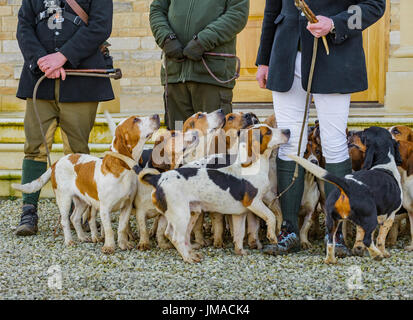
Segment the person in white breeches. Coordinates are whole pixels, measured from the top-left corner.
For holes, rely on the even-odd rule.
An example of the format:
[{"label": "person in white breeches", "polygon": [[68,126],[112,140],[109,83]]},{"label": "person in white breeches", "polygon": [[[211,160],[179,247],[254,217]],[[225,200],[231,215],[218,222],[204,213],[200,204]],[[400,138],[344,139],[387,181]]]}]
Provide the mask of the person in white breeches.
[{"label": "person in white breeches", "polygon": [[[258,68],[256,78],[260,87],[272,91],[275,115],[278,127],[291,130],[290,142],[281,146],[276,160],[278,192],[282,194],[280,200],[283,222],[277,245],[266,246],[263,252],[274,255],[289,253],[300,249],[298,216],[304,188],[304,171],[301,165],[295,182],[291,185],[296,165],[287,155],[297,154],[306,101],[306,96],[313,54],[314,39],[317,39],[319,48],[316,55],[314,74],[310,88],[314,100],[320,127],[322,152],[325,159],[325,169],[336,176],[342,177],[353,172],[348,152],[346,132],[350,105],[350,94],[367,90],[368,86],[367,70],[363,45],[363,31],[381,18],[386,10],[386,0],[345,0],[335,1],[327,0],[307,1],[310,8],[316,15],[318,23],[309,23],[304,14],[300,14],[293,0],[266,0],[260,43],[256,61]],[[344,244],[342,234],[337,232],[335,241],[336,245],[335,250],[337,256],[345,256],[350,253]],[[348,22],[355,18],[351,11],[356,5],[359,10],[359,28]],[[305,130],[300,152],[302,157],[307,143],[307,130]],[[335,187],[326,183],[324,187],[327,198]],[[329,47],[329,55],[324,49],[321,39],[324,35]]]},{"label": "person in white breeches", "polygon": [[[350,94],[313,94],[314,100],[320,125],[321,141],[323,153],[327,163],[339,163],[349,159],[346,131],[350,104]],[[297,154],[303,118],[304,117],[306,98],[306,91],[302,88],[301,75],[301,52],[297,52],[294,80],[292,87],[288,92],[279,92],[273,91],[273,103],[278,127],[282,129],[290,129],[291,135],[289,142],[280,146],[278,157],[285,161],[292,161],[287,155]],[[307,135],[308,115],[307,122],[303,137],[300,155],[304,155],[307,142]]]}]

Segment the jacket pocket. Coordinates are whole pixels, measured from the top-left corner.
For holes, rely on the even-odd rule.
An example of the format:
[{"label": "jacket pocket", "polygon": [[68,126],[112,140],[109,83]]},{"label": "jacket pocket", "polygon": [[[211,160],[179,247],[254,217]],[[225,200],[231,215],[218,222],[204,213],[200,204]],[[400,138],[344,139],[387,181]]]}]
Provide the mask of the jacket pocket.
[{"label": "jacket pocket", "polygon": [[[207,56],[204,58],[208,67],[214,75],[222,80],[226,80],[223,78],[225,78],[227,71],[227,62],[225,58],[219,57]],[[196,74],[203,75],[210,75],[208,71],[204,65],[202,61],[199,61],[194,63],[194,71]]]},{"label": "jacket pocket", "polygon": [[[171,77],[178,76],[181,71],[182,65],[184,63],[176,62],[173,61],[169,59],[166,62],[166,67],[168,74],[169,79]],[[162,77],[166,76],[165,75],[165,70],[162,66],[161,73]]]},{"label": "jacket pocket", "polygon": [[279,14],[276,19],[275,18],[274,24],[276,24],[276,25],[280,23],[284,20],[285,16],[286,15],[280,14]]}]

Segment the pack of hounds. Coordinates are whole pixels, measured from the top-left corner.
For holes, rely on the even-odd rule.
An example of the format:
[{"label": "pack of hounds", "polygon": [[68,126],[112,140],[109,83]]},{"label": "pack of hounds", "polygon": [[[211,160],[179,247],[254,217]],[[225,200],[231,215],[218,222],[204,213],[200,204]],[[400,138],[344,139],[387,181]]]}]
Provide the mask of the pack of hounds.
[{"label": "pack of hounds", "polygon": [[[71,230],[72,223],[80,242],[104,242],[102,253],[111,254],[116,250],[115,237],[111,223],[114,214],[120,211],[116,242],[121,250],[133,250],[136,237],[130,225],[130,215],[136,215],[140,251],[151,248],[151,237],[155,237],[159,248],[175,248],[187,263],[201,262],[202,258],[197,249],[210,244],[218,248],[225,246],[225,236],[229,234],[234,244],[234,253],[245,256],[244,242],[252,249],[261,249],[263,240],[275,244],[281,227],[282,215],[277,196],[276,158],[278,147],[289,141],[290,131],[277,128],[275,115],[268,117],[262,124],[254,113],[235,112],[225,115],[221,109],[211,113],[196,113],[184,122],[182,130],[160,129],[160,116],[142,117],[132,116],[115,125],[110,115],[106,115],[113,137],[110,150],[101,158],[83,154],[67,155],[56,162],[39,179],[24,185],[13,184],[14,188],[25,193],[37,192],[50,180],[55,194],[66,246],[74,245]],[[395,244],[398,234],[410,228],[412,242],[405,250],[413,250],[413,129],[403,126],[396,126],[388,129],[373,127],[360,131],[348,131],[349,150],[354,173],[343,178],[334,176],[323,169],[325,163],[321,146],[319,123],[309,129],[307,146],[304,159],[291,154],[291,158],[306,169],[304,193],[299,214],[301,248],[311,248],[310,237],[324,237],[320,225],[320,213],[324,213],[326,231],[328,235],[326,263],[337,263],[334,248],[334,236],[341,221],[346,242],[350,246],[352,226],[357,228],[352,254],[363,255],[367,250],[371,258],[378,260],[391,256],[384,246]],[[332,183],[337,187],[326,200],[324,183]],[[145,147],[151,138],[154,142],[152,150]],[[84,229],[85,220],[89,224],[90,236]],[[97,212],[100,217],[101,225],[98,231]],[[150,230],[147,223],[149,219],[154,219]],[[211,232],[211,239],[205,236]]]}]

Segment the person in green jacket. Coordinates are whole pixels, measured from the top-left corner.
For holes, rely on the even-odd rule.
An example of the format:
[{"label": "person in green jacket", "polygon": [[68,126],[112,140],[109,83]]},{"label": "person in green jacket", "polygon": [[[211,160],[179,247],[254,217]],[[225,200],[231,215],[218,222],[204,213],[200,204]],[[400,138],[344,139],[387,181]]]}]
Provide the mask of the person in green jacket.
[{"label": "person in green jacket", "polygon": [[208,66],[217,77],[222,80],[230,79],[234,75],[236,67],[236,59],[210,56],[204,56],[204,52],[213,52],[231,54],[236,54],[236,36],[246,25],[249,12],[249,0],[153,0],[150,9],[150,25],[157,44],[161,47],[166,58],[166,66],[162,67],[161,74],[162,85],[165,85],[165,67],[167,71],[168,85],[168,97],[165,121],[169,129],[179,128],[184,121],[196,112],[211,112],[221,108],[226,113],[232,112],[232,99],[235,80],[225,84],[218,83],[208,72],[201,60],[203,56]]}]

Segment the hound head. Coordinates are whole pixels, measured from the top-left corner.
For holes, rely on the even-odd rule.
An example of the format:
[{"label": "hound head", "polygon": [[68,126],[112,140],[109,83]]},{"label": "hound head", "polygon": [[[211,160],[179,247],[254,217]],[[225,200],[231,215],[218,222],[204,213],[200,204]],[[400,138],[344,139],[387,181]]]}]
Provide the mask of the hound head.
[{"label": "hound head", "polygon": [[318,159],[314,153],[313,149],[313,145],[312,141],[309,136],[309,138],[308,141],[304,155],[305,156],[303,157],[312,163],[319,166],[319,161]]},{"label": "hound head", "polygon": [[112,149],[124,155],[132,158],[138,160],[141,154],[144,143],[151,137],[154,132],[160,128],[160,120],[159,115],[154,115],[150,117],[144,117],[132,116],[124,120],[116,127],[115,136],[112,143]]},{"label": "hound head", "polygon": [[389,131],[392,135],[397,141],[408,141],[413,142],[413,130],[406,126],[400,126],[402,125],[398,126],[394,126],[389,129]]},{"label": "hound head", "polygon": [[[259,124],[252,127],[246,130],[245,134],[246,140],[242,139],[242,141],[240,144],[240,156],[246,158],[246,161],[242,163],[242,167],[247,167],[254,163],[260,156],[269,151],[268,156],[272,150],[276,148],[281,144],[287,143],[290,137],[290,129],[275,129],[263,124]],[[246,151],[245,155],[241,154]]]},{"label": "hound head", "polygon": [[275,114],[274,114],[270,116],[264,121],[264,124],[268,125],[268,126],[273,128],[277,128],[277,124]]},{"label": "hound head", "polygon": [[365,157],[362,169],[369,169],[376,165],[389,163],[393,160],[388,156],[391,155],[398,166],[402,164],[402,160],[400,155],[398,142],[394,139],[388,130],[378,127],[371,127],[360,132],[357,132],[352,135],[352,145],[359,149],[361,152],[365,153]]},{"label": "hound head", "polygon": [[325,166],[325,159],[323,155],[320,134],[320,128],[317,120],[315,125],[310,132],[308,136],[308,142],[305,154],[308,158],[310,161],[314,162],[314,159],[317,163],[316,164],[324,168]]},{"label": "hound head", "polygon": [[222,108],[211,113],[205,113],[199,112],[193,115],[185,121],[183,128],[183,132],[186,132],[190,130],[198,130],[200,135],[203,136],[222,128],[225,123],[225,115]]},{"label": "hound head", "polygon": [[347,134],[347,139],[349,151],[349,155],[351,159],[352,163],[352,169],[355,171],[360,171],[363,166],[365,157],[366,147],[362,142],[361,139],[362,131],[348,131]]},{"label": "hound head", "polygon": [[199,142],[198,133],[197,131],[191,130],[185,133],[177,130],[172,130],[170,131],[166,131],[162,133],[156,138],[151,157],[152,157],[152,163],[153,167],[162,171],[175,169],[182,165],[184,157],[195,149]]}]

